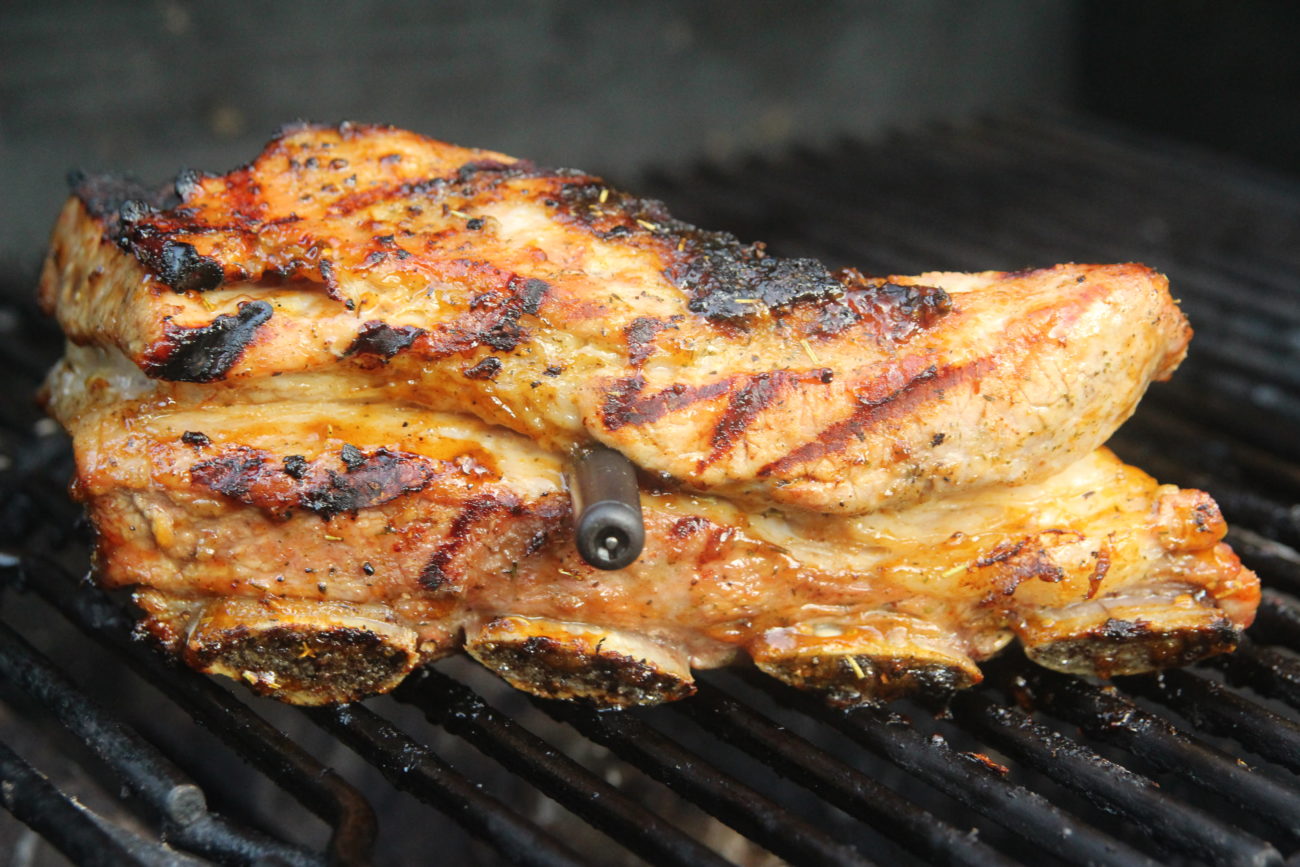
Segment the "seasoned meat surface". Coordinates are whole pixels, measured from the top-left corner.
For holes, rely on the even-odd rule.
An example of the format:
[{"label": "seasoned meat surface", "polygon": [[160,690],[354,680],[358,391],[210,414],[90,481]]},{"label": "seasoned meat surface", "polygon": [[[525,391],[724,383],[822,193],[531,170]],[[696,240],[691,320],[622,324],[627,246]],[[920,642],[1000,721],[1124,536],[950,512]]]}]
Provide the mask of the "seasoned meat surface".
[{"label": "seasoned meat surface", "polygon": [[1151,379],[1167,376],[1181,358],[1190,333],[1161,276],[1138,265],[1071,265],[1026,272],[870,277],[851,271],[832,273],[815,261],[780,259],[722,233],[704,232],[672,219],[660,204],[627,196],[580,172],[546,170],[499,154],[455,147],[389,128],[348,125],[289,129],[248,166],[223,175],[185,175],[166,196],[102,178],[83,180],[61,218],[42,282],[42,297],[75,342],[118,347],[152,378],[238,387],[261,376],[353,368],[369,372],[375,386],[432,409],[466,412],[560,450],[595,438],[695,490],[825,513],[860,514],[984,487],[1039,480],[1090,453],[1128,416]]},{"label": "seasoned meat surface", "polygon": [[118,352],[74,348],[51,379],[52,409],[75,430],[79,494],[99,531],[99,575],[110,586],[137,587],[151,629],[198,667],[245,679],[263,691],[303,703],[346,700],[394,685],[412,666],[464,647],[519,686],[547,695],[581,695],[609,705],[661,700],[691,692],[691,669],[722,665],[746,654],[767,672],[846,702],[977,682],[981,661],[1017,637],[1034,657],[1064,670],[1106,674],[1148,669],[1230,648],[1254,614],[1258,583],[1221,541],[1224,524],[1207,495],[1160,484],[1101,449],[1037,484],[967,493],[869,516],[823,516],[745,507],[717,497],[649,487],[641,494],[649,541],[640,561],[615,573],[593,569],[576,556],[562,459],[524,437],[469,416],[348,394],[338,383],[319,395],[283,386],[277,377],[214,393],[151,383]]},{"label": "seasoned meat surface", "polygon": [[[521,689],[618,707],[680,698],[693,692],[692,671],[748,659],[766,673],[844,704],[960,688],[980,681],[979,662],[1016,640],[1033,660],[1058,670],[1105,676],[1151,670],[1231,649],[1254,617],[1259,583],[1223,542],[1224,522],[1209,495],[1159,483],[1100,448],[1154,380],[1171,374],[1191,335],[1161,276],[1139,265],[1062,265],[1031,271],[874,277],[789,258],[672,220],[661,205],[616,192],[597,178],[435,142],[397,129],[349,125],[287,129],[250,165],[223,175],[187,174],[163,192],[110,178],[81,178],[57,223],[39,292],[71,341],[45,388],[49,409],[73,434],[78,471],[73,488],[97,528],[96,575],[105,586],[134,588],[146,630],[191,665],[298,704],[350,701],[393,688],[414,667],[462,649]],[[638,466],[647,544],[638,562],[614,572],[592,569],[575,552],[565,456],[594,440],[617,448]]]}]

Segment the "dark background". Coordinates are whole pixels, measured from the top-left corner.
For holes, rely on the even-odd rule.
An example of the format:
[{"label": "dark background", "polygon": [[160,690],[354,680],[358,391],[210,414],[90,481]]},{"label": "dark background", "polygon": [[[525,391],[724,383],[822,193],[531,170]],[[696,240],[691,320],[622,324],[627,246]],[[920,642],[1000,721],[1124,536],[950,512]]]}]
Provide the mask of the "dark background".
[{"label": "dark background", "polygon": [[70,169],[123,170],[155,182],[183,167],[224,170],[250,159],[279,124],[298,118],[389,122],[447,140],[607,174],[629,186],[644,169],[831,143],[841,137],[870,138],[931,123],[1023,110],[1083,111],[1292,171],[1300,164],[1300,63],[1293,39],[1300,30],[1300,4],[1285,2],[1041,2],[1034,0],[791,3],[744,0],[626,4],[551,0],[544,2],[199,3],[187,1],[82,3],[53,0],[39,4],[7,4],[0,19],[0,279],[6,293],[29,292]]}]

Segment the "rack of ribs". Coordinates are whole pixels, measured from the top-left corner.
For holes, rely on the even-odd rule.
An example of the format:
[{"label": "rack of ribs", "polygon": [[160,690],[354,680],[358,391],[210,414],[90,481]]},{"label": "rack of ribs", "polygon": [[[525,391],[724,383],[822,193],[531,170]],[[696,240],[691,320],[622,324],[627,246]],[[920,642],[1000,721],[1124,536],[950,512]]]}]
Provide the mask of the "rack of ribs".
[{"label": "rack of ribs", "polygon": [[[1209,495],[1160,484],[1102,448],[1153,380],[1170,375],[1192,335],[1162,276],[1140,265],[1062,265],[1030,271],[876,276],[768,255],[763,247],[675,221],[660,203],[628,196],[587,175],[446,144],[393,128],[349,125],[286,128],[252,164],[223,175],[183,174],[172,189],[153,190],[113,177],[79,178],[55,229],[39,292],[70,344],[45,385],[49,410],[72,432],[78,472],[73,488],[97,528],[95,574],[105,586],[133,588],[145,630],[195,668],[239,678],[264,693],[301,704],[349,701],[393,688],[413,668],[462,649],[521,689],[618,707],[690,695],[693,670],[743,662],[844,705],[978,683],[978,663],[1017,639],[1038,664],[1100,676],[1144,671],[1230,650],[1254,616],[1259,582],[1221,541],[1226,527]],[[595,442],[617,449],[637,467],[647,541],[639,561],[611,572],[593,568],[575,553],[566,469],[572,452]]]}]

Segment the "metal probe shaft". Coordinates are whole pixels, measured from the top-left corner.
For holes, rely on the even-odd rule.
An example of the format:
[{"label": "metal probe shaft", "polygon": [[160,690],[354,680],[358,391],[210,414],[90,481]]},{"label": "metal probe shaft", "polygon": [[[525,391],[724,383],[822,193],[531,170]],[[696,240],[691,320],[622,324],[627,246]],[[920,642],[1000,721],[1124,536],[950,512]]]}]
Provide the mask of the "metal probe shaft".
[{"label": "metal probe shaft", "polygon": [[579,553],[587,563],[598,568],[609,570],[625,568],[636,560],[644,547],[645,531],[639,496],[639,489],[633,464],[619,452],[602,445],[590,445],[577,449],[573,455],[570,488],[573,505],[575,540]]}]

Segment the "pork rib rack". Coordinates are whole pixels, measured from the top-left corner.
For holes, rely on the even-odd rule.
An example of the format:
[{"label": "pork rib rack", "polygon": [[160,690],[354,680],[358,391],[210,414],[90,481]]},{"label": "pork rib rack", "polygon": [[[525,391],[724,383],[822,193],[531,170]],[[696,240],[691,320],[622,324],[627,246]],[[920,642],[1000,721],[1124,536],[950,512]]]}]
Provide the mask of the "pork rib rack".
[{"label": "pork rib rack", "polygon": [[[598,178],[444,144],[393,128],[348,125],[284,130],[252,164],[223,175],[186,174],[163,192],[111,178],[80,178],[55,230],[40,296],[69,336],[69,352],[46,383],[51,412],[74,434],[78,494],[98,529],[97,574],[105,585],[134,587],[148,630],[191,664],[296,703],[347,701],[391,688],[415,666],[462,648],[522,689],[620,706],[666,700],[692,692],[691,671],[750,658],[766,673],[848,703],[979,681],[977,663],[1017,638],[1042,665],[1100,675],[1141,671],[1231,649],[1258,602],[1258,583],[1222,542],[1224,523],[1208,495],[1160,485],[1100,448],[1154,380],[1172,373],[1191,335],[1161,276],[1139,265],[1063,265],[1026,272],[873,277],[789,258],[672,220],[661,204],[613,191]],[[618,449],[640,467],[648,546],[634,566],[608,573],[587,567],[573,550],[564,456],[594,440]]]}]

